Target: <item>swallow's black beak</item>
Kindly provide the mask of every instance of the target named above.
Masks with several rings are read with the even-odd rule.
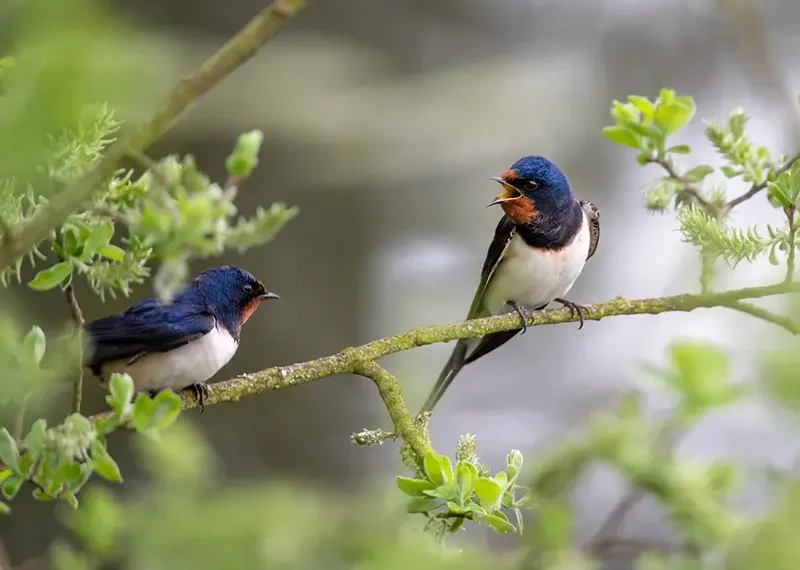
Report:
[[[489,179],[500,183],[503,187],[501,193],[496,196],[494,200],[486,206],[490,207],[500,203],[520,198],[522,195],[520,191],[512,186],[502,177],[490,177]]]
[[[264,301],[262,300],[271,299],[280,299],[279,295],[275,293],[267,291],[264,291],[263,293],[257,296],[258,299]]]

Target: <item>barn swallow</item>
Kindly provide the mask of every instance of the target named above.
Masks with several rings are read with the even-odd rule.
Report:
[[[595,252],[599,241],[599,211],[592,202],[575,200],[567,176],[554,164],[542,156],[526,156],[517,161],[502,176],[490,178],[502,185],[502,190],[488,206],[500,205],[504,213],[497,226],[482,268],[481,278],[467,316],[467,320],[514,311],[523,318],[523,326],[518,329],[490,334],[479,340],[459,340],[421,411],[431,411],[462,368],[504,344],[521,331],[525,332],[530,309],[539,311],[555,300],[579,315],[581,328],[583,324],[582,306],[564,299],[581,272],[586,262]]]
[[[262,283],[247,271],[231,266],[223,266],[203,271],[182,289],[170,303],[164,303],[153,296],[120,313],[98,319],[87,324],[85,328],[91,349],[87,354],[86,364],[105,386],[112,372],[129,373],[138,392],[147,391],[152,394],[169,387],[177,391],[188,388],[194,391],[202,412],[209,389],[206,382],[231,360],[238,348],[242,327],[263,300],[280,298],[274,293],[267,291]]]

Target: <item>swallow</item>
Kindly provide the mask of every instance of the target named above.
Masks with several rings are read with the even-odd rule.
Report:
[[[238,348],[242,327],[265,299],[279,299],[278,295],[265,289],[264,285],[249,272],[233,266],[223,266],[204,271],[181,289],[169,304],[153,296],[120,313],[95,320],[84,326],[89,346],[85,363],[105,387],[112,372],[129,373],[138,392],[147,391],[152,395],[164,389],[193,390],[203,413],[205,400],[210,392],[206,382],[231,360]]]
[[[578,313],[580,321],[579,329],[583,326],[582,306],[564,298],[579,276],[586,262],[596,251],[599,240],[599,210],[592,202],[576,200],[566,176],[554,163],[541,156],[527,156],[520,159],[499,177],[489,178],[502,185],[502,190],[488,206],[500,205],[504,213],[497,226],[482,267],[481,277],[467,316],[467,320],[516,311],[523,319],[523,326],[518,329],[490,334],[479,340],[459,340],[420,413],[431,411],[462,368],[503,345],[518,333],[526,331],[530,310],[541,310],[554,301]]]

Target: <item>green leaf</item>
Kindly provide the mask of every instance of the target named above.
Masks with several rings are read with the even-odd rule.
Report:
[[[478,478],[477,468],[469,462],[462,461],[457,464],[456,475],[456,482],[460,492],[460,497],[462,505],[474,492],[475,484]]]
[[[11,511],[10,507],[7,504],[0,502],[0,515],[7,514],[9,514]]]
[[[657,127],[666,135],[671,135],[677,132],[690,121],[695,111],[695,105],[693,99],[687,96],[676,97],[670,102],[660,101],[654,116],[654,121]]]
[[[95,472],[105,479],[112,482],[121,483],[122,479],[119,468],[116,463],[109,455],[104,444],[99,439],[95,439],[91,445],[91,455]]]
[[[54,570],[89,570],[91,566],[86,554],[77,552],[67,542],[57,541],[51,548],[51,561]]]
[[[424,491],[435,489],[435,485],[429,481],[421,479],[407,478],[408,477],[397,476],[396,479],[397,485],[400,490],[407,495],[414,497],[424,497]]]
[[[643,146],[638,137],[625,127],[619,126],[607,126],[602,129],[604,135],[611,141],[621,145],[630,147],[639,150],[643,150]]]
[[[442,475],[446,484],[452,484],[454,480],[454,472],[451,460],[448,456],[440,456],[439,461]]]
[[[504,491],[508,486],[508,474],[503,471],[497,473],[494,477],[494,479],[500,486]]]
[[[453,501],[459,499],[459,491],[455,484],[445,484],[430,490],[424,490],[423,494],[430,497],[442,499],[446,501]]]
[[[714,172],[714,168],[708,165],[699,165],[694,167],[685,173],[684,178],[691,181],[700,182],[707,176]]]
[[[2,489],[2,494],[6,499],[11,500],[17,495],[23,484],[25,480],[17,476],[13,476],[3,482]]]
[[[19,461],[20,455],[15,441],[7,429],[3,427],[4,428],[0,428],[0,460],[5,465],[19,472]]]
[[[36,276],[28,284],[29,288],[39,291],[46,291],[58,286],[72,274],[73,266],[70,261],[64,261],[38,272]]]
[[[153,416],[151,420],[151,427],[161,429],[165,428],[174,423],[180,414],[181,408],[181,398],[171,390],[163,390],[157,394],[153,400],[154,404]]]
[[[522,453],[518,450],[514,449],[507,455],[507,465],[516,469],[517,473],[521,472],[523,464],[523,457]]]
[[[722,405],[732,401],[740,394],[731,384],[728,360],[724,352],[715,346],[687,342],[673,345],[671,350],[675,371],[670,376],[670,380],[673,386],[684,396],[689,407],[693,409]]]
[[[691,151],[691,147],[686,144],[678,144],[680,145],[675,145],[668,148],[665,152],[670,152],[680,154],[689,154]]]
[[[484,521],[497,532],[502,533],[514,532],[516,529],[511,523],[499,516],[492,514],[480,515],[480,520]]]
[[[86,260],[104,247],[108,245],[114,233],[114,226],[112,222],[108,221],[102,221],[92,229],[85,241],[83,252],[83,256]]]
[[[152,427],[155,415],[156,407],[155,403],[147,394],[138,394],[133,407],[132,420],[134,426],[137,431],[142,432],[146,431]]]
[[[475,488],[475,492],[482,507],[488,511],[493,511],[497,506],[500,500],[503,490],[498,482],[493,479],[486,477],[481,477],[476,481]]]
[[[98,249],[98,253],[102,256],[112,261],[116,262],[121,263],[125,261],[125,251],[119,247],[112,244],[108,244]]]
[[[41,418],[35,421],[25,439],[25,447],[28,453],[36,457],[38,457],[44,449],[46,433],[46,420]]]
[[[417,497],[408,502],[406,509],[408,513],[425,513],[435,509],[442,504],[439,499],[431,498]]]
[[[79,506],[78,500],[76,496],[72,491],[66,491],[61,494],[61,498],[63,498],[72,508],[77,510]]]
[[[788,208],[794,204],[789,194],[786,185],[780,182],[770,182],[768,185],[769,194],[777,200],[782,207]]]
[[[46,348],[46,341],[45,336],[41,328],[37,326],[33,326],[25,336],[23,342],[24,345],[28,353],[32,356],[33,360],[37,365],[40,364],[45,354]]]
[[[441,485],[445,482],[440,460],[440,455],[431,448],[426,454],[423,460],[423,465],[425,473],[429,480],[437,486]]]
[[[647,118],[652,120],[654,116],[654,107],[653,103],[646,98],[641,96],[632,95],[628,97],[629,101],[641,111],[643,116]]]
[[[663,140],[664,136],[659,130],[654,127],[635,122],[624,122],[624,128],[639,136],[653,140],[658,142]]]
[[[258,155],[263,139],[263,133],[259,130],[253,130],[240,135],[237,140],[233,151],[226,161],[226,167],[230,176],[248,177],[252,172],[258,163]]]
[[[126,374],[113,373],[110,378],[109,389],[110,394],[106,399],[110,406],[120,414],[130,402],[135,390],[132,379]]]
[[[729,165],[725,165],[720,168],[722,172],[728,179],[733,178],[741,174],[741,171]]]

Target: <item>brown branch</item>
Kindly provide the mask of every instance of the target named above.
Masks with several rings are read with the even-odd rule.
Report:
[[[768,181],[767,181],[753,185],[749,190],[727,202],[721,210],[725,213],[729,212],[730,210],[743,202],[748,200],[753,197],[768,186]],[[777,178],[780,174],[790,169],[793,164],[800,159],[800,153],[799,153],[792,157],[782,166],[773,172],[770,178],[773,179]]]
[[[73,386],[72,413],[80,413],[82,399],[83,367],[82,332],[85,321],[79,304],[75,295],[72,282],[65,289],[65,296],[70,309],[71,318],[75,326],[75,332],[78,342],[78,369],[76,378]]]
[[[163,136],[176,121],[203,96],[231,73],[252,57],[266,41],[275,35],[285,21],[298,13],[305,5],[305,0],[275,0],[270,6],[259,13],[237,34],[199,67],[193,74],[181,79],[150,117],[109,147],[103,158],[90,170],[53,197],[51,201],[0,245],[0,268],[5,268],[45,239],[50,231],[61,224],[68,216],[83,204],[103,181],[113,174],[120,160],[131,151],[141,151]]]

